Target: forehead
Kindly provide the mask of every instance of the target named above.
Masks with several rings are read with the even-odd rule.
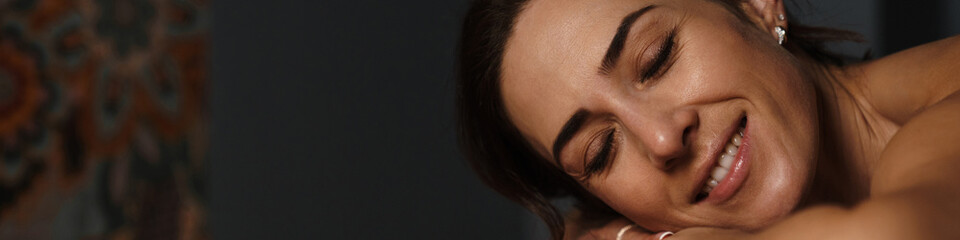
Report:
[[[583,91],[598,86],[589,83],[602,80],[597,70],[611,40],[624,16],[652,3],[652,1],[622,0],[533,0],[524,9],[517,18],[513,33],[507,44],[504,54],[502,87],[504,102],[511,120],[538,151],[546,156],[551,151],[547,148],[568,117],[581,107],[587,107],[593,91]]]

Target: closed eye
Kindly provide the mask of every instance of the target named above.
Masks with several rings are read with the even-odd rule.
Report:
[[[644,71],[641,71],[641,76],[636,80],[643,83],[650,79],[659,75],[663,72],[664,67],[670,58],[672,53],[674,52],[676,40],[677,30],[675,27],[663,41],[657,51],[657,55]]]
[[[585,156],[584,161],[588,161],[585,165],[582,175],[581,181],[585,181],[591,177],[602,172],[602,171],[606,169],[613,156],[615,156],[615,148],[614,144],[616,131],[615,129],[609,129],[605,134],[602,139],[597,139],[597,141],[602,141],[599,151],[591,157],[589,156]],[[591,146],[596,144],[590,144]],[[592,150],[587,152],[593,152]]]

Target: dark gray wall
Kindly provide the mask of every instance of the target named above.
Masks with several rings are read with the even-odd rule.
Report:
[[[481,185],[463,161],[456,149],[453,116],[453,78],[455,43],[465,1],[413,1],[301,0],[267,1],[233,0],[214,3],[210,137],[210,230],[215,239],[519,239],[522,235],[520,220],[521,209]]]

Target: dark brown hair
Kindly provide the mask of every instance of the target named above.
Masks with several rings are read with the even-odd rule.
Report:
[[[484,183],[511,200],[520,204],[538,216],[546,223],[553,238],[558,240],[563,238],[564,228],[563,216],[549,200],[562,197],[573,196],[578,202],[576,206],[586,219],[611,218],[619,215],[580,186],[576,181],[536,153],[508,118],[503,103],[500,89],[501,65],[506,43],[511,34],[516,18],[529,0],[474,0],[465,16],[460,40],[457,96],[460,146],[468,162]],[[792,22],[785,47],[795,53],[799,51],[824,64],[840,65],[843,61],[840,56],[824,50],[823,43],[831,41],[862,39],[853,32],[805,26]],[[741,0],[715,0],[746,22],[745,15],[740,7]]]

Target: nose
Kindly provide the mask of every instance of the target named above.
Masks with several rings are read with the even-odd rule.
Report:
[[[645,116],[634,118],[638,121],[631,121],[629,127],[639,139],[646,150],[647,156],[654,166],[664,170],[668,170],[674,166],[690,152],[689,146],[692,140],[691,137],[696,132],[699,122],[696,110],[691,108],[680,108],[678,109],[640,113],[637,114]]]

